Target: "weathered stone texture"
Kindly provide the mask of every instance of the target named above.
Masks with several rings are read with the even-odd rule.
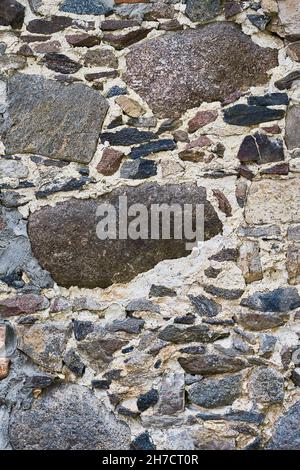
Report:
[[[55,281],[64,286],[106,287],[115,282],[122,282],[130,280],[139,273],[153,268],[160,260],[177,258],[188,255],[184,240],[134,240],[130,239],[122,240],[117,239],[101,240],[97,237],[96,228],[97,224],[96,211],[100,202],[111,204],[118,209],[119,205],[119,197],[126,194],[128,199],[128,206],[134,203],[143,203],[149,208],[150,203],[201,203],[205,204],[206,232],[206,238],[210,238],[221,231],[221,223],[211,205],[207,200],[205,188],[182,185],[171,185],[161,186],[157,184],[144,184],[137,188],[123,187],[108,195],[100,197],[96,200],[74,200],[64,203],[60,203],[53,207],[46,207],[31,216],[28,229],[34,253],[43,267],[50,271]]]
[[[127,71],[124,78],[131,87],[147,101],[155,113],[161,116],[175,116],[190,108],[198,106],[204,101],[208,102],[222,100],[238,89],[265,82],[267,78],[266,71],[276,66],[276,59],[274,51],[257,46],[233,24],[223,22],[204,26],[199,29],[177,33],[150,40],[133,48],[126,57]]]
[[[93,90],[82,84],[73,84],[66,86],[39,76],[17,75],[8,80],[8,117],[4,133],[4,141],[7,153],[37,153],[44,156],[71,161],[78,161],[87,164],[91,159],[96,149],[97,142],[108,106],[106,101],[99,92]]]
[[[56,387],[44,394],[41,399],[35,400],[31,408],[27,410],[14,410],[10,419],[9,428],[9,436],[12,447],[17,450],[99,450],[103,449],[118,450],[125,450],[129,448],[130,438],[130,431],[128,425],[116,418],[87,388],[73,384]]]

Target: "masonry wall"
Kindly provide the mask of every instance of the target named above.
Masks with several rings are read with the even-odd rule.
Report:
[[[12,449],[300,449],[300,332],[299,259],[300,67],[300,9],[298,0],[227,1],[217,0],[166,0],[138,3],[128,0],[1,0],[0,7],[0,359],[0,448]],[[96,208],[101,202],[117,206],[119,196],[126,196],[130,204],[204,204],[205,237],[192,252],[186,250],[184,240],[99,240],[96,234]]]

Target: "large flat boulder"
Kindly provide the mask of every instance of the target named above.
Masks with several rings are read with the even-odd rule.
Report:
[[[222,224],[212,206],[206,197],[206,189],[189,184],[169,185],[160,185],[156,183],[145,183],[137,187],[131,187],[123,186],[118,189],[96,199],[81,200],[75,199],[45,207],[30,216],[28,230],[33,252],[43,267],[49,271],[58,284],[66,287],[75,286],[92,288],[97,287],[105,288],[116,282],[128,282],[138,274],[153,268],[159,262],[166,259],[174,259],[186,256],[190,253],[186,246],[186,239],[175,239],[172,230],[170,239],[147,239],[119,239],[120,231],[116,232],[117,239],[100,240],[96,232],[97,224],[101,219],[96,216],[97,209],[101,203],[111,204],[115,209],[119,221],[119,196],[127,196],[128,209],[132,204],[144,204],[150,215],[150,205],[155,204],[179,204],[182,208],[184,204],[204,204],[205,229],[205,238],[209,239],[222,231]],[[128,217],[131,222],[136,217]]]
[[[126,58],[127,68],[124,78],[128,85],[146,101],[156,114],[162,117],[168,117],[180,115],[188,109],[199,106],[203,101],[210,102],[222,100],[235,91],[263,83],[267,80],[267,71],[277,65],[277,51],[272,49],[259,47],[233,23],[217,22],[192,30],[187,30],[152,39],[132,47]]]
[[[53,80],[48,80],[38,75],[24,75],[18,74],[9,79],[7,86],[8,117],[4,126],[4,143],[8,154],[21,153],[34,153],[53,158],[84,163],[88,163],[94,155],[102,125],[108,108],[107,100],[98,92],[83,84],[75,83],[66,86]]]
[[[73,385],[61,385],[43,393],[42,397],[34,401],[31,409],[19,409],[15,408],[10,418],[9,429],[9,439],[14,450],[123,450],[129,449],[130,439],[130,429],[125,423],[117,419],[94,395],[90,390],[83,386]]]

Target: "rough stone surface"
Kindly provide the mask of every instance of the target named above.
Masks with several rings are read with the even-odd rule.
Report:
[[[199,0],[186,0],[186,14],[191,21],[197,22],[204,23],[214,18],[221,13],[222,9],[222,4],[221,0],[201,0],[199,3]]]
[[[241,370],[247,367],[247,363],[243,359],[236,357],[232,357],[215,354],[207,354],[201,354],[197,356],[193,355],[186,357],[180,357],[178,360],[183,369],[187,372],[191,374],[211,375],[230,372],[236,372]]]
[[[7,152],[14,153],[36,153],[49,157],[72,161],[89,162],[95,151],[97,141],[107,109],[106,100],[97,92],[81,84],[72,84],[67,87],[51,80],[46,80],[38,76],[16,75],[8,81],[8,101],[9,105],[8,112],[9,117],[6,126],[4,140]],[[85,107],[89,102],[89,108]],[[22,120],[18,119],[22,114]]]
[[[298,0],[279,0],[278,4],[279,10],[279,16],[280,24],[282,25],[285,37],[293,39],[295,37],[300,37],[300,28],[299,24],[300,20],[300,6]]]
[[[95,450],[108,449],[125,450],[129,448],[130,438],[130,431],[127,425],[118,419],[95,397],[91,391],[84,387],[72,384],[56,387],[44,394],[41,399],[35,400],[31,408],[27,410],[15,410],[12,414],[9,424],[9,439],[14,450]]]
[[[100,240],[97,236],[96,230],[97,220],[95,216],[99,202],[104,202],[119,207],[119,196],[126,192],[129,205],[136,202],[148,205],[152,203],[165,203],[169,201],[181,203],[198,201],[205,204],[206,230],[206,238],[210,238],[221,230],[221,224],[212,206],[206,199],[205,189],[183,185],[175,185],[161,186],[157,184],[145,184],[137,189],[124,187],[117,190],[109,196],[105,196],[97,200],[75,200],[65,203],[59,203],[54,208],[46,207],[31,216],[28,229],[34,253],[43,267],[47,269],[58,283],[65,286],[75,285],[89,287],[106,287],[115,282],[121,282],[133,277],[139,273],[151,269],[159,261],[185,256],[189,253],[186,249],[184,240],[113,240]],[[83,247],[81,238],[87,241]],[[66,236],[69,241],[67,246],[65,242]],[[119,251],[120,258],[116,257]]]
[[[228,376],[223,379],[205,379],[192,385],[188,392],[188,397],[191,402],[196,404],[205,408],[213,408],[232,404],[234,400],[238,398],[241,392],[241,375],[231,375],[233,376]]]
[[[267,448],[271,450],[300,450],[300,434],[298,425],[300,413],[300,401],[298,401],[291,406],[275,424],[273,434]]]
[[[283,376],[274,369],[267,367],[259,367],[251,374],[250,383],[250,392],[253,398],[259,402],[273,404],[282,402],[284,398],[284,380]]]
[[[279,288],[272,291],[266,292],[257,292],[246,298],[241,301],[241,305],[248,307],[252,309],[267,312],[287,312],[294,309],[300,307],[300,297],[296,288],[289,287],[285,288]]]
[[[128,70],[125,79],[130,86],[147,101],[154,111],[161,116],[175,116],[189,108],[198,106],[205,101],[209,102],[223,99],[241,87],[246,87],[266,81],[266,71],[277,65],[274,52],[269,49],[263,49],[256,45],[233,24],[220,23],[205,26],[201,29],[186,31],[165,36],[134,47],[126,58]],[[211,63],[209,77],[206,72],[206,63]],[[176,80],[180,73],[181,81]],[[239,54],[234,53],[239,49]],[[243,67],[247,62],[247,68]]]

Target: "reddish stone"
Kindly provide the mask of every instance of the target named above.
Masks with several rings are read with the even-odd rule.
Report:
[[[128,32],[129,33],[114,35],[115,34],[105,33],[103,36],[103,41],[108,43],[114,47],[118,50],[122,49],[131,45],[143,39],[147,36],[150,31],[149,29],[145,29],[141,28],[136,30]]]
[[[238,170],[238,176],[241,176],[251,181],[255,176],[255,174],[245,166],[240,166]]]
[[[267,175],[288,175],[289,171],[289,164],[287,163],[282,163],[273,166],[269,168],[265,169],[260,172],[260,174]]]
[[[23,294],[15,297],[2,300],[0,300],[0,314],[3,318],[25,313],[28,314],[34,313],[47,308],[49,303],[45,297],[35,294]]]
[[[217,189],[213,189],[213,194],[216,198],[218,201],[218,206],[221,211],[228,217],[232,216],[232,208],[228,200],[224,194],[219,190]]]
[[[240,91],[236,91],[231,94],[222,101],[222,106],[226,106],[235,102],[241,98],[244,94]]]
[[[210,123],[216,120],[218,116],[218,112],[215,110],[207,110],[205,111],[199,111],[188,123],[188,129],[189,133],[192,133]]]
[[[108,176],[112,175],[118,170],[122,160],[124,154],[121,152],[112,148],[105,148],[103,152],[101,161],[100,162],[97,166],[97,171],[102,174],[106,176]]]
[[[266,132],[272,134],[279,134],[281,133],[281,129],[278,124],[274,124],[274,125],[266,127],[261,128]]]
[[[35,45],[33,48],[35,52],[41,53],[58,52],[60,49],[61,45],[59,41],[55,40],[54,41],[50,41],[45,43]]]
[[[112,50],[106,49],[102,49],[98,48],[96,49],[88,50],[84,58],[84,65],[87,66],[93,66],[106,67],[117,68],[118,66],[118,60],[115,56]]]
[[[5,379],[8,375],[9,374],[10,360],[7,358],[0,358],[0,380]]]
[[[118,72],[115,70],[111,70],[113,71],[94,72],[85,74],[85,79],[88,81],[92,81],[104,78],[115,78],[118,76]]]
[[[66,39],[69,44],[74,47],[92,47],[100,44],[101,40],[100,38],[94,35],[91,35],[87,33],[80,33],[82,34],[78,34],[66,35]]]
[[[185,150],[188,150],[193,148],[202,147],[206,147],[212,144],[211,140],[206,136],[204,135],[205,136],[201,136],[191,142],[187,145]]]

